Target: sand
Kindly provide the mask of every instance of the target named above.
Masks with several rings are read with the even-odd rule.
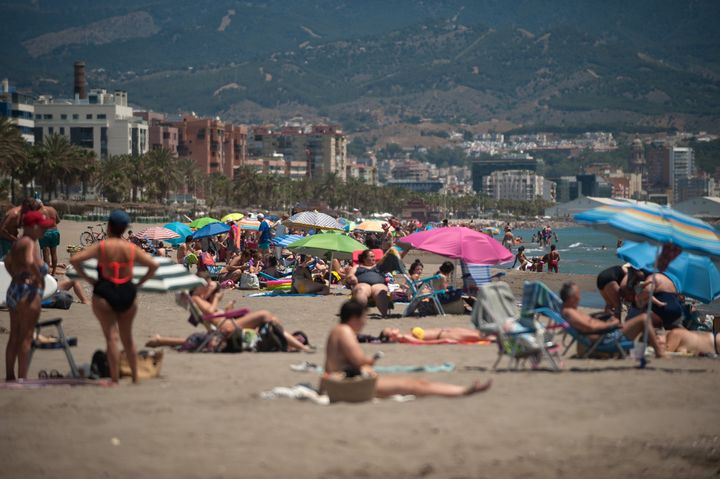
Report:
[[[415,376],[461,384],[492,377],[494,383],[490,392],[456,400],[432,398],[403,403],[390,402],[324,406],[287,399],[261,400],[256,395],[273,387],[317,382],[317,374],[291,372],[290,364],[305,361],[322,362],[325,334],[338,319],[335,315],[344,297],[284,298],[244,298],[246,291],[227,294],[242,306],[273,311],[291,331],[302,328],[319,348],[316,354],[189,354],[166,351],[162,377],[133,386],[125,380],[116,388],[60,387],[19,391],[0,391],[0,477],[143,477],[164,478],[193,477],[215,478],[226,477],[428,477],[432,478],[519,477],[716,477],[720,472],[720,361],[700,358],[653,360],[647,370],[636,370],[634,360],[583,361],[565,358],[563,372],[524,371],[490,370],[496,355],[496,346],[439,346],[365,345],[367,352],[384,351],[384,365],[456,363],[457,372]],[[171,295],[142,294],[133,336],[140,345],[154,334],[185,336],[195,331]],[[105,345],[90,306],[75,303],[69,311],[45,310],[42,318],[63,317],[67,332],[80,338],[74,353],[78,363],[89,362],[92,353]],[[384,326],[468,326],[468,316],[370,320],[366,332],[377,334]],[[41,369],[68,369],[61,352],[38,352],[30,370],[33,377]],[[75,241],[84,225],[66,222],[62,225],[63,246]],[[555,289],[568,275],[546,275]],[[506,278],[519,288],[523,273],[513,273]],[[8,313],[0,311],[0,327],[9,327]],[[595,278],[572,277],[591,288]]]

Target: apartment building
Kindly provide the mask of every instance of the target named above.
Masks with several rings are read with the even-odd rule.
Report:
[[[18,127],[23,138],[30,144],[34,144],[34,100],[31,96],[17,92],[14,87],[11,87],[8,79],[3,79],[1,84],[0,93],[0,117],[8,118],[10,122]]]
[[[295,181],[307,178],[307,161],[286,160],[282,154],[275,153],[267,157],[259,157],[245,160],[245,166],[249,167],[262,174],[275,175],[288,177]]]
[[[178,155],[191,157],[197,164],[200,171],[205,174],[219,173],[234,178],[234,170],[243,165],[246,159],[247,151],[247,127],[225,123],[218,118],[200,118],[194,115],[187,115],[180,121],[172,124],[178,131]]]
[[[673,203],[683,201],[681,193],[681,185],[685,183],[695,176],[694,153],[694,149],[687,147],[672,147],[669,152],[669,162],[670,184],[673,190]]]
[[[165,115],[161,113],[142,111],[134,112],[135,117],[140,117],[148,123],[148,132],[149,150],[165,149],[171,152],[174,156],[178,155],[179,136],[177,127],[166,121]]]
[[[514,200],[531,201],[539,197],[545,200],[554,201],[555,197],[555,183],[547,180],[542,176],[530,170],[506,170],[502,171],[494,171],[488,175],[483,177],[482,184],[482,191],[492,198],[499,200]]]
[[[307,166],[307,176],[319,178],[327,174],[335,174],[344,181],[347,176],[347,138],[339,128],[331,125],[315,125],[313,126],[289,126],[278,128],[270,126],[264,126],[253,128],[248,141],[248,156],[252,158],[267,157],[275,153],[281,154],[286,161],[305,161]]]

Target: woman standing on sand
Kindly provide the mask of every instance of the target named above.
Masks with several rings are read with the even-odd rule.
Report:
[[[117,383],[119,379],[119,368],[120,352],[117,345],[118,335],[123,345],[131,369],[133,382],[138,383],[136,350],[132,335],[132,324],[137,311],[136,295],[137,287],[153,276],[158,266],[148,254],[135,245],[121,238],[131,219],[124,210],[114,210],[110,215],[108,221],[108,238],[72,256],[71,263],[78,273],[93,286],[92,309],[101,325],[106,340],[108,360],[112,382]],[[98,280],[91,279],[84,271],[81,263],[92,258],[97,259]],[[133,283],[133,268],[136,262],[148,268],[147,272],[140,280],[137,286]]]
[[[10,333],[6,349],[6,381],[14,381],[16,378],[14,369],[16,361],[18,365],[18,378],[26,380],[29,364],[29,354],[32,343],[34,329],[41,311],[41,302],[45,285],[45,276],[48,272],[48,267],[41,258],[38,240],[43,237],[45,230],[54,226],[55,222],[38,211],[27,211],[22,218],[23,236],[13,243],[5,259],[5,266],[12,279],[7,291],[6,302],[10,315]]]

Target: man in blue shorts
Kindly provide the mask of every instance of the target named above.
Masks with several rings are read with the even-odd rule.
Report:
[[[271,237],[271,229],[269,224],[265,219],[264,214],[260,213],[257,216],[258,221],[260,221],[259,232],[259,243],[258,247],[264,257],[266,257],[269,253]]]

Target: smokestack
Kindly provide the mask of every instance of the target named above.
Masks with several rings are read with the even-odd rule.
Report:
[[[81,61],[76,61],[74,64],[74,96],[77,98],[82,100],[87,98],[86,90],[85,67],[85,63]]]

